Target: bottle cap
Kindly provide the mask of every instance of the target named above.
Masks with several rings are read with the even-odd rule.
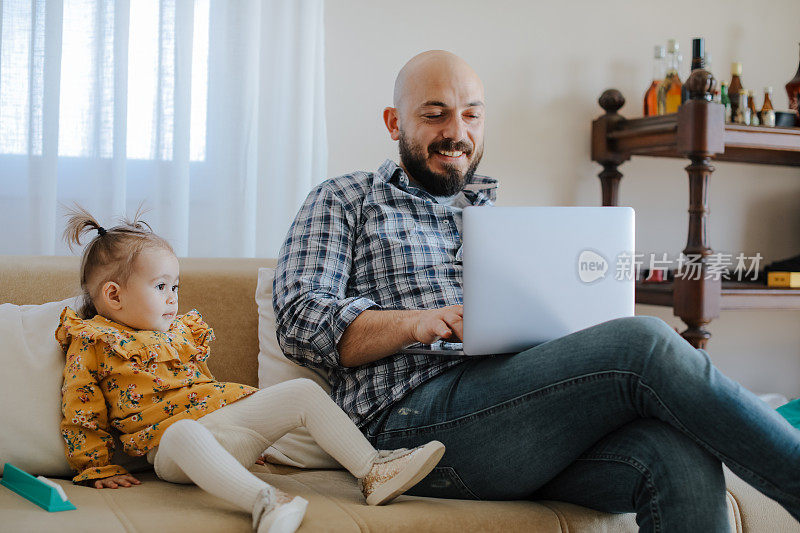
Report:
[[[671,53],[675,53],[679,50],[679,46],[678,42],[674,39],[669,39],[667,42],[667,52]]]
[[[692,42],[692,53],[693,57],[697,57],[704,58],[704,38],[694,38]]]
[[[662,45],[658,45],[654,46],[654,58],[657,59],[663,59],[665,56],[665,47]]]
[[[742,73],[742,63],[740,62],[733,62],[731,65],[731,74],[734,75],[739,75],[739,77]]]
[[[770,86],[766,86],[768,87],[764,87],[764,91],[766,94],[770,94],[773,92],[773,88]]]
[[[754,96],[754,90],[751,89],[747,91],[748,96]]]

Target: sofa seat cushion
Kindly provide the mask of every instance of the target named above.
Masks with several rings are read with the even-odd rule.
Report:
[[[309,470],[269,464],[253,468],[255,474],[282,490],[308,498],[310,503],[301,531],[373,532],[392,531],[435,531],[463,533],[467,531],[610,532],[634,532],[638,531],[633,514],[607,514],[564,502],[546,501],[514,501],[500,502],[441,499],[401,496],[388,506],[372,507],[365,504],[354,478],[344,470]],[[67,480],[57,480],[78,510],[50,514],[0,486],[0,515],[8,531],[117,532],[180,531],[205,532],[251,532],[249,516],[220,499],[210,495],[195,486],[177,485],[158,480],[152,472],[138,475],[144,484],[134,488],[100,490],[74,485]],[[800,532],[800,526],[776,503],[766,498],[726,470],[731,530],[737,532],[776,531],[771,527],[779,523],[781,532]]]
[[[301,495],[311,503],[300,531],[373,532],[393,531],[514,531],[525,530],[546,533],[563,531],[559,517],[546,505],[535,502],[492,502],[438,499],[402,496],[388,506],[372,507],[365,504],[354,478],[343,470],[304,470],[278,466],[282,473],[269,473],[277,467],[255,467],[253,472],[285,492]],[[55,513],[49,513],[0,486],[0,513],[3,517],[3,527],[10,531],[105,532],[147,532],[151,531],[190,532],[250,532],[251,528],[249,515],[193,486],[171,484],[157,479],[153,473],[139,475],[143,485],[124,489],[96,489],[74,485],[67,480],[57,480],[78,510]],[[591,523],[607,519],[617,525],[618,517],[572,506],[575,512],[598,515]],[[608,531],[636,531],[635,527],[620,529],[612,525]]]

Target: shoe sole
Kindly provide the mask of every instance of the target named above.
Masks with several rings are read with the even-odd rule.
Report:
[[[382,505],[387,503],[417,484],[431,472],[441,459],[445,451],[445,447],[441,442],[433,441],[425,445],[416,453],[416,457],[398,474],[376,490],[366,498],[368,505]]]

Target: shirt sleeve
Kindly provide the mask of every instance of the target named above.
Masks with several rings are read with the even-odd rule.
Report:
[[[60,427],[62,436],[65,442],[65,451],[69,465],[79,473],[72,479],[75,483],[129,473],[124,468],[110,463],[111,454],[114,447],[113,438],[109,431],[107,410],[104,397],[96,378],[98,345],[93,342],[87,344],[86,339],[73,337],[67,351],[62,390],[62,419]]]
[[[345,194],[324,183],[310,193],[294,221],[280,253],[273,288],[273,303],[276,315],[278,341],[286,356],[301,365],[325,368],[342,368],[337,346],[345,330],[362,311],[379,306],[374,301],[361,297],[347,297],[346,292],[352,269],[354,240],[361,197],[357,201],[347,200]]]

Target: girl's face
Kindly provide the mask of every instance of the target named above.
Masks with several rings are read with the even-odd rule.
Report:
[[[174,253],[163,249],[155,248],[142,250],[136,260],[133,271],[125,286],[116,286],[117,295],[107,294],[104,286],[104,303],[109,305],[111,319],[138,330],[167,331],[177,315],[179,265]]]

